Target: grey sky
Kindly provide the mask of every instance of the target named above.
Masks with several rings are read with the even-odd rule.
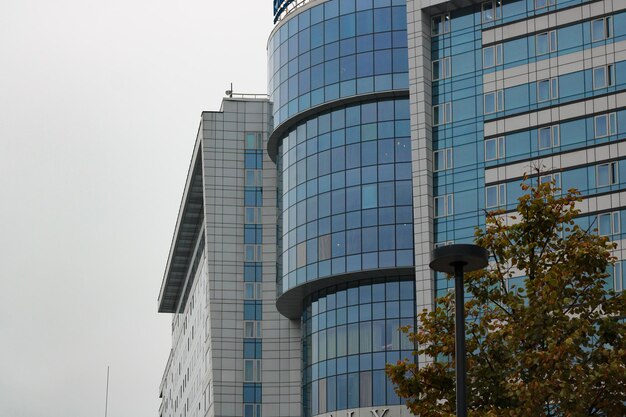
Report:
[[[158,416],[158,387],[170,346],[170,315],[158,315],[156,302],[201,111],[218,109],[224,92],[232,80],[236,91],[266,92],[265,42],[272,26],[272,0],[213,1],[111,0],[0,0],[0,417],[71,417],[104,415],[106,364],[111,366],[109,416]]]

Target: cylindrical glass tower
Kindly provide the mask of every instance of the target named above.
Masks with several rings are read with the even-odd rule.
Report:
[[[278,169],[278,237],[277,308],[284,316],[302,321],[302,388],[303,416],[309,417],[337,411],[401,404],[384,375],[384,364],[410,356],[411,348],[397,330],[400,325],[413,324],[415,309],[412,177],[409,110],[406,5],[404,0],[313,0],[279,5],[282,15],[268,42],[269,68],[269,89],[274,107],[274,129],[267,148]]]

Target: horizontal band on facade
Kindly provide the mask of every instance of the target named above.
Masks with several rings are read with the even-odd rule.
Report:
[[[268,140],[267,151],[272,161],[276,162],[279,143],[285,133],[302,121],[312,116],[334,108],[360,102],[391,98],[409,98],[409,90],[390,90],[392,91],[370,93],[366,94],[361,94],[324,103],[320,105],[300,113],[288,119],[273,130]]]
[[[290,289],[278,297],[276,304],[277,310],[284,316],[293,320],[299,320],[301,316],[305,298],[315,292],[330,286],[340,284],[375,278],[402,277],[412,276],[416,273],[414,267],[403,267],[397,268],[376,269],[357,271],[339,275],[334,275],[310,281]]]

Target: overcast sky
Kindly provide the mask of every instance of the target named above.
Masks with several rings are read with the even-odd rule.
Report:
[[[157,299],[201,112],[219,109],[221,98],[232,80],[236,92],[266,92],[266,40],[272,27],[272,1],[165,0],[0,0],[0,417],[72,417],[104,415],[106,368],[110,364],[109,416],[153,417],[158,415],[158,388],[170,347],[170,315],[157,313]]]

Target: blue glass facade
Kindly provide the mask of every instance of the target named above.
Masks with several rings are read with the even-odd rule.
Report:
[[[408,77],[406,0],[330,0],[315,2],[287,14],[274,31],[268,43],[269,67],[269,89],[274,106],[275,148],[268,148],[278,168],[278,237],[277,274],[278,304],[298,293],[296,316],[302,319],[302,393],[303,415],[310,416],[341,410],[401,403],[384,377],[384,363],[411,355],[411,347],[400,336],[398,326],[412,324],[415,311],[412,182]]]
[[[406,20],[406,0],[330,0],[288,17],[273,33],[268,42],[268,58],[269,90],[274,106],[274,125],[278,126],[298,113],[335,100],[369,93],[396,90],[406,90],[408,86],[408,66]]]
[[[399,330],[399,326],[414,326],[414,277],[397,278],[383,280],[370,280],[338,286],[332,286],[322,291],[311,294],[305,301],[305,309],[302,316],[303,339],[303,385],[304,417],[345,409],[400,404],[400,399],[393,391],[393,387],[384,374],[385,363],[395,363],[398,359],[411,357],[412,344]]]
[[[569,117],[571,110],[559,111],[562,107],[596,98],[607,98],[626,89],[626,62],[616,54],[610,61],[603,57],[622,47],[613,47],[626,41],[626,11],[622,10],[532,32],[498,41],[485,42],[484,30],[581,5],[583,1],[519,1],[485,2],[432,17],[431,58],[435,75],[432,85],[433,122],[432,143],[435,159],[441,159],[433,175],[435,206],[435,244],[472,242],[475,227],[484,224],[484,211],[497,208],[513,210],[522,191],[519,186],[523,179],[521,174],[486,178],[488,172],[553,156],[559,157],[559,169],[549,169],[541,180],[553,180],[564,189],[576,188],[587,198],[617,193],[624,188],[624,158],[615,148],[605,157],[584,157],[588,162],[570,162],[581,158],[582,149],[604,149],[612,143],[618,143],[626,137],[626,110],[619,106],[604,111],[597,107]],[[489,123],[502,123],[517,116],[532,115],[542,110],[551,110],[548,121],[513,129],[504,128],[504,133],[486,134],[484,128]],[[600,220],[597,213],[581,215],[578,222],[594,229]],[[444,295],[450,283],[439,273],[436,280],[436,295]],[[564,63],[575,63],[593,55],[604,59],[578,65],[575,70],[564,67]],[[529,74],[527,82],[512,81],[513,75]],[[615,289],[623,289],[623,279],[617,277]],[[612,209],[617,219],[621,218],[620,206]],[[620,240],[621,234],[613,230],[609,234]]]
[[[337,108],[313,117],[293,128],[280,144],[277,163],[281,180],[281,244],[282,252],[279,256],[280,270],[278,280],[279,293],[318,278],[378,268],[389,268],[413,265],[413,240],[410,137],[407,98],[394,100],[372,101]]]

